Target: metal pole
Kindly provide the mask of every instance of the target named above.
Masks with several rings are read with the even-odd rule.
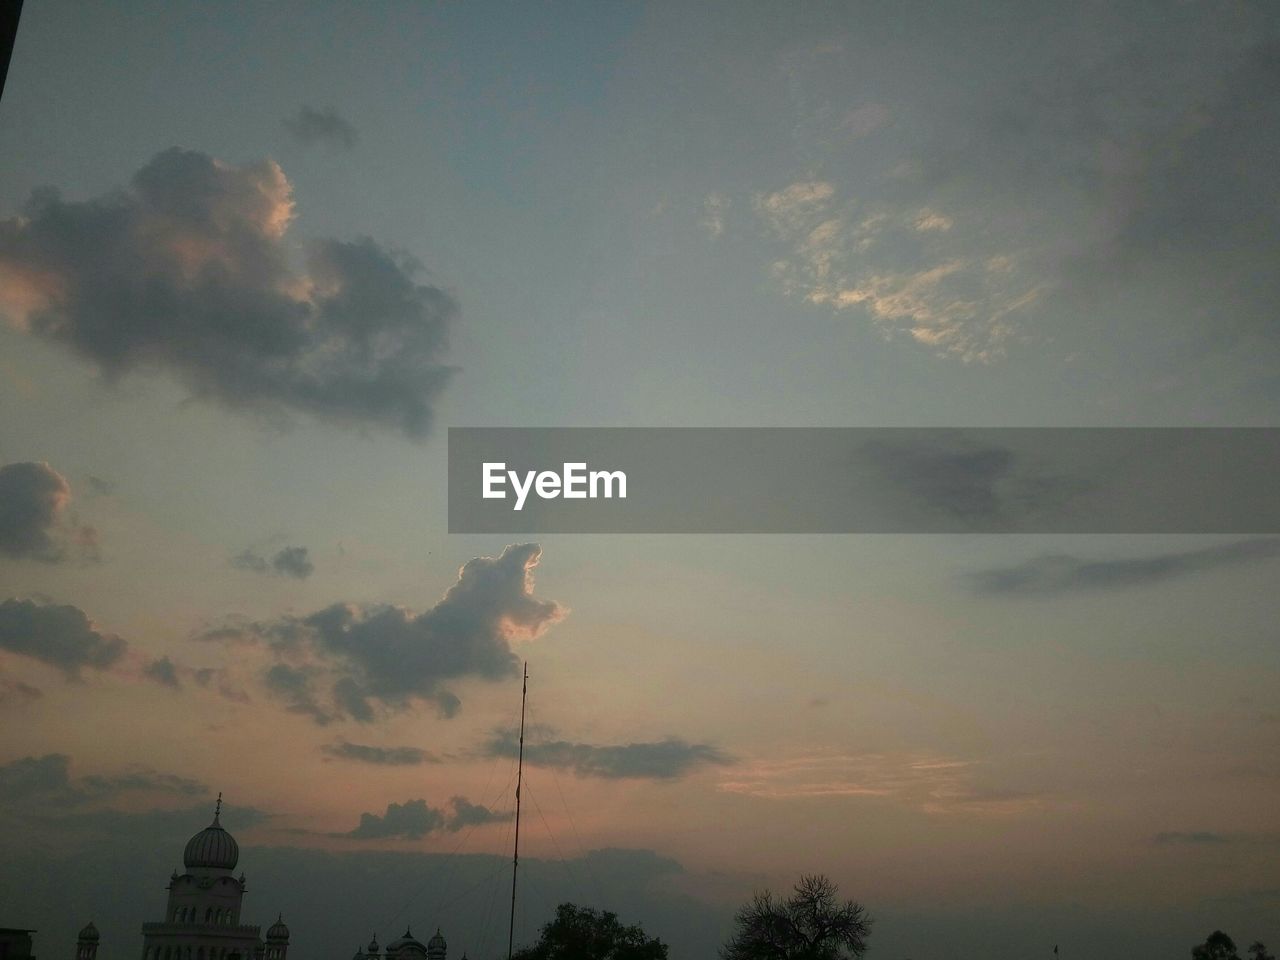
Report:
[[[518,766],[516,799],[515,841],[514,845],[511,908],[509,929],[508,960],[511,960],[513,948],[515,907],[516,903],[516,885],[518,866],[521,795],[524,735],[525,729],[525,706],[527,695],[527,685],[528,673],[526,660],[523,674],[521,719],[519,739]]]

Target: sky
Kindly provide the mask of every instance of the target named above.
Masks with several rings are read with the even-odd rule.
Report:
[[[873,915],[872,957],[958,958],[1182,956],[1218,927],[1242,943],[1280,941],[1279,541],[1262,536],[541,536],[533,540],[447,533],[445,432],[449,426],[1280,426],[1280,192],[1280,13],[1271,2],[981,3],[84,4],[27,0],[0,111],[0,926],[36,927],[40,955],[66,951],[89,918],[103,931],[102,960],[134,954],[187,837],[208,823],[219,790],[249,884],[245,914],[264,925],[283,910],[299,955],[336,955],[368,940],[442,927],[454,954],[485,960],[502,952],[522,661],[530,670],[518,942],[531,941],[562,899],[612,910],[668,942],[673,960],[713,956],[749,896],[821,871]]]

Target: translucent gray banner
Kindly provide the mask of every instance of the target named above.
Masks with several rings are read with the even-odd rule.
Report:
[[[1280,428],[449,428],[449,531],[462,533],[1280,533]]]

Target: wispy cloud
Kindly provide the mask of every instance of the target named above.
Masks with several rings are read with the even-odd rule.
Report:
[[[830,798],[874,798],[893,799],[930,813],[968,813],[990,815],[1017,815],[1041,805],[1043,798],[1035,793],[994,786],[983,781],[983,765],[976,761],[939,756],[872,754],[818,754],[779,760],[746,761],[718,785],[722,791],[778,800]]]
[[[1206,548],[1133,558],[1089,560],[1068,554],[1054,554],[1037,557],[1009,567],[994,568],[967,574],[965,578],[975,593],[997,596],[1024,596],[1033,597],[1140,587],[1223,568],[1268,561],[1280,556],[1280,537],[1250,539]]]
[[[679,738],[671,737],[662,740],[609,745],[593,744],[563,740],[525,740],[524,759],[529,765],[569,769],[577,776],[613,779],[637,779],[670,780],[685,776],[702,767],[728,765],[735,761],[729,754],[709,744],[690,743]],[[515,757],[519,746],[514,731],[500,731],[484,745],[483,752],[488,756]]]
[[[409,746],[396,746],[386,747],[354,743],[340,739],[333,743],[322,746],[322,752],[328,757],[341,760],[347,760],[376,765],[393,766],[415,765],[427,763],[441,763],[440,758],[425,749]]]
[[[1220,845],[1230,843],[1232,839],[1224,834],[1206,831],[1192,831],[1190,832],[1163,832],[1155,834],[1152,838],[1153,843],[1163,845],[1173,844],[1180,845]]]
[[[772,263],[771,272],[784,290],[809,302],[844,310],[859,308],[885,336],[903,333],[940,353],[972,360],[989,360],[1001,354],[1014,333],[1013,316],[1037,301],[1044,290],[1017,269],[1017,258],[974,231],[962,229],[955,216],[933,208],[900,209],[841,200],[833,182],[799,181],[772,193],[756,195],[754,208],[783,247],[783,255]]]
[[[258,573],[273,573],[298,579],[305,579],[315,570],[314,565],[309,556],[309,548],[302,546],[286,546],[268,558],[251,549],[246,549],[232,558],[231,563],[236,568]]]

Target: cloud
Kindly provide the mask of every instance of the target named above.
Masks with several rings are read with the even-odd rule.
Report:
[[[453,371],[440,363],[448,327],[458,309],[453,297],[439,288],[415,282],[416,266],[366,238],[350,242],[323,239],[311,244],[303,273],[290,268],[287,232],[295,211],[289,182],[274,161],[235,166],[198,152],[172,148],[157,155],[135,175],[129,188],[89,201],[66,201],[52,188],[34,192],[22,216],[0,221],[0,306],[21,329],[63,346],[96,365],[109,380],[133,371],[164,371],[176,377],[197,398],[235,410],[278,418],[301,413],[326,422],[391,429],[421,439],[431,426],[435,400]]]
[[[0,603],[0,648],[58,667],[68,679],[78,679],[83,668],[106,670],[119,661],[127,647],[126,641],[115,635],[99,631],[82,611],[73,606],[38,603],[32,600],[8,599]]]
[[[232,624],[201,635],[231,643],[258,643],[276,660],[263,675],[269,690],[285,701],[290,710],[309,715],[321,725],[338,719],[375,720],[381,712],[404,710],[416,700],[432,703],[446,717],[456,714],[461,702],[444,684],[471,676],[494,681],[514,675],[517,661],[511,642],[534,639],[568,613],[563,606],[533,597],[533,573],[542,552],[537,544],[509,545],[498,558],[482,557],[468,561],[442,599],[422,614],[389,605],[371,606],[337,603],[307,616],[288,616],[269,622]]]
[[[296,114],[283,120],[283,125],[296,140],[305,145],[321,144],[336,147],[352,148],[358,140],[358,134],[354,126],[338,114],[331,106],[319,109],[304,104]]]
[[[306,579],[314,570],[314,564],[310,561],[307,547],[296,546],[283,548],[272,557],[272,566],[278,573],[298,579]]]
[[[717,238],[723,235],[725,231],[725,218],[730,206],[730,199],[723,194],[713,192],[705,197],[703,204],[703,214],[699,221],[699,226],[703,227],[711,236]]]
[[[67,522],[63,517],[71,497],[71,488],[65,478],[45,462],[18,462],[0,466],[0,554],[15,558],[55,562],[67,559],[70,547],[80,547],[84,555],[93,557],[96,546],[96,534],[92,528]]]
[[[298,579],[305,579],[315,570],[314,565],[309,558],[308,548],[300,546],[289,546],[280,550],[269,560],[249,548],[232,558],[231,563],[234,567],[252,572],[263,573],[273,572],[279,575],[289,576]]]
[[[42,691],[34,686],[17,679],[0,676],[0,706],[13,703],[29,702],[43,697]]]
[[[567,768],[577,776],[616,779],[626,778],[662,780],[678,779],[701,767],[711,765],[721,766],[733,763],[734,759],[718,748],[707,744],[690,743],[678,738],[670,737],[659,741],[630,743],[618,745],[598,745],[560,740],[541,742],[526,742],[524,748],[524,762],[534,766]],[[493,737],[483,748],[486,756],[515,757],[519,747],[514,731],[502,731]]]
[[[444,827],[451,832],[457,832],[463,829],[493,823],[504,822],[512,818],[509,814],[493,811],[483,805],[475,804],[460,796],[453,796],[450,802],[452,812]]]
[[[93,475],[87,475],[86,480],[93,494],[100,496],[110,496],[115,490],[115,484],[109,480]]]
[[[1230,843],[1230,838],[1222,834],[1205,831],[1193,831],[1191,832],[1161,832],[1153,836],[1152,842],[1157,844],[1214,845]]]
[[[1173,293],[1157,304],[1181,317],[1196,317],[1213,324],[1200,332],[1217,340],[1257,333],[1275,340],[1280,336],[1276,318],[1280,302],[1280,282],[1271,266],[1280,258],[1280,195],[1275,191],[1271,159],[1280,151],[1280,103],[1258,92],[1280,85],[1280,41],[1272,38],[1230,52],[1221,59],[1221,76],[1203,83],[1164,124],[1133,138],[1114,166],[1106,222],[1109,234],[1070,263],[1072,280],[1089,295],[1151,290]]]
[[[462,797],[456,796],[450,800],[451,812],[429,806],[424,799],[409,800],[402,804],[389,803],[383,816],[368,812],[361,814],[359,825],[351,831],[333,836],[357,839],[418,839],[442,829],[453,833],[465,828],[510,819],[506,814],[497,814],[482,805],[474,804]]]
[[[424,749],[410,746],[383,747],[353,743],[341,739],[333,743],[322,746],[321,751],[329,757],[377,765],[399,766],[441,762],[437,756]]]
[[[1000,816],[1018,815],[1039,806],[1044,798],[1034,793],[982,781],[983,765],[975,761],[943,756],[869,753],[856,755],[838,754],[801,755],[781,760],[757,760],[744,763],[718,786],[723,791],[776,800],[792,800],[835,797],[896,799],[929,814],[962,814]]]
[[[904,332],[914,340],[939,352],[969,360],[990,360],[1000,355],[1013,332],[1009,317],[1036,302],[1042,290],[1015,269],[1016,259],[977,231],[957,228],[956,217],[926,206],[904,211],[889,204],[874,205],[839,199],[835,185],[827,181],[802,181],[754,199],[756,212],[783,246],[783,255],[772,263],[771,272],[787,294],[840,310],[861,309],[885,337]]]
[[[1143,557],[1109,560],[1085,560],[1069,554],[1044,555],[1011,567],[995,568],[969,574],[965,577],[973,590],[980,594],[1002,596],[1043,596],[1144,586],[1220,568],[1270,560],[1280,555],[1280,537],[1249,539],[1200,549]]]
[[[207,786],[196,780],[137,766],[120,773],[92,775],[76,778],[70,776],[70,757],[64,754],[52,753],[38,757],[27,756],[0,766],[0,800],[9,808],[38,810],[48,806],[63,807],[110,799],[124,792],[155,792],[183,795],[200,795],[208,792]]]
[[[178,690],[181,685],[179,680],[178,669],[174,663],[167,655],[149,662],[143,669],[143,675],[161,684]]]
[[[1016,527],[1021,521],[1060,504],[1083,489],[1085,482],[1046,473],[1012,450],[1002,446],[961,440],[942,443],[875,440],[863,444],[857,449],[858,462],[867,464],[875,473],[879,486],[895,499],[897,507],[915,522],[957,520],[983,527],[1002,526]]]

